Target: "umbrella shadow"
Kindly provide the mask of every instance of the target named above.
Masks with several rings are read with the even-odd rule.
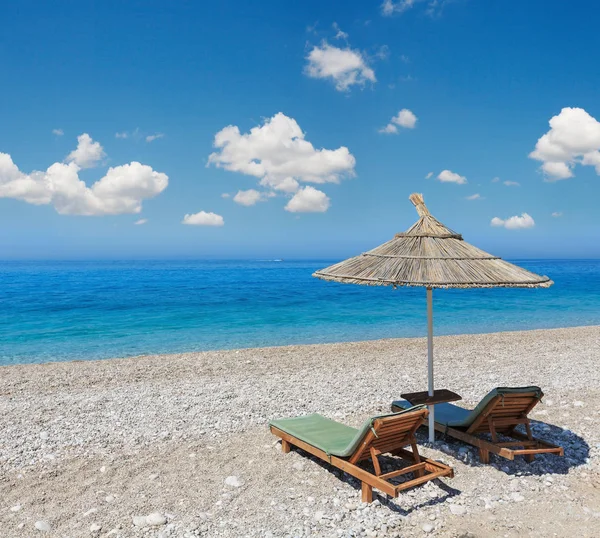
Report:
[[[393,498],[375,489],[373,491],[373,498],[379,500],[380,504],[386,507],[391,511],[395,512],[403,516],[407,516],[413,512],[427,506],[433,506],[444,503],[447,499],[461,494],[461,491],[451,487],[439,479],[435,479],[428,483],[437,485],[440,494],[425,501],[417,499],[415,504],[407,508],[398,505]],[[315,463],[338,478],[338,479],[352,487],[360,495],[361,485],[361,481],[351,475],[308,453],[297,447],[292,447],[292,450]],[[400,458],[386,455],[381,455],[379,458],[382,467],[386,467],[401,468],[397,463],[405,461]],[[412,499],[409,493],[424,486],[415,486],[415,487],[407,489],[400,493],[398,499]],[[373,465],[367,461],[360,465],[366,470],[374,474]],[[407,473],[405,476],[407,481],[415,477],[413,473]],[[397,483],[402,482],[399,479]]]
[[[417,437],[420,443],[440,451],[459,460],[465,464],[474,467],[486,467],[490,465],[509,475],[525,475],[568,474],[569,470],[587,463],[589,456],[590,448],[585,439],[570,430],[532,419],[530,423],[534,437],[554,444],[563,447],[565,455],[561,456],[554,454],[538,454],[531,463],[527,462],[523,456],[516,456],[513,461],[494,454],[490,454],[490,464],[480,464],[477,448],[450,436],[437,432],[438,440],[433,447],[428,443],[425,431],[422,427],[417,433]],[[490,440],[489,436],[481,435],[482,438]],[[525,433],[519,426],[518,431]]]

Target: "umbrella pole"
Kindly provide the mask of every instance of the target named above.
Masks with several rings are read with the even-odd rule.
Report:
[[[428,328],[428,392],[429,396],[434,396],[434,378],[433,355],[433,315],[432,292],[432,288],[428,287],[427,290],[427,306]],[[433,443],[435,441],[434,414],[434,405],[429,405],[429,442]]]

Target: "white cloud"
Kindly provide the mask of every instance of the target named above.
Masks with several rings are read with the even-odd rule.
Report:
[[[232,196],[228,193],[222,193],[221,196],[222,198],[226,199],[231,197]]]
[[[168,184],[168,176],[162,173],[156,172],[150,167],[137,162],[109,168],[106,175],[89,187],[79,177],[80,168],[74,161],[69,163],[54,163],[45,172],[37,171],[26,174],[20,171],[8,154],[0,153],[0,197],[11,198],[37,205],[52,204],[58,213],[66,215],[85,215],[92,216],[137,213],[141,211],[143,200],[154,197],[164,190]]]
[[[187,225],[208,226],[214,226],[216,227],[224,225],[224,220],[222,216],[211,212],[200,211],[199,213],[193,214],[186,214],[183,219],[182,223]]]
[[[506,186],[520,186],[520,183],[515,181],[514,181],[507,180],[502,183]]]
[[[305,186],[298,191],[289,201],[285,207],[285,210],[296,213],[307,212],[326,212],[330,205],[330,200],[325,193],[310,186]]]
[[[241,205],[246,206],[253,206],[258,202],[264,200],[264,194],[254,189],[250,189],[248,190],[239,190],[235,196],[234,195],[233,201]]]
[[[443,170],[437,177],[437,179],[443,182],[448,182],[460,184],[468,183],[466,177],[460,175],[449,170]]]
[[[241,134],[238,127],[231,125],[224,128],[215,135],[214,147],[218,149],[209,156],[207,166],[213,165],[233,172],[237,172],[259,178],[261,185],[285,192],[296,192],[300,182],[315,183],[338,183],[342,178],[354,175],[355,158],[345,146],[334,150],[324,149],[315,149],[313,145],[305,139],[305,135],[296,121],[280,113],[265,121],[263,125],[252,128],[249,133]]]
[[[551,216],[555,218],[558,218],[563,216],[563,212],[562,211],[552,212]]]
[[[427,3],[425,13],[430,16],[433,17],[440,14],[447,3],[448,3],[452,0],[384,0],[381,6],[381,11],[384,16],[391,16],[397,13],[401,14],[418,4]]]
[[[382,134],[397,134],[398,132],[398,128],[394,125],[390,123],[391,124],[388,124],[384,127],[379,129],[378,132]]]
[[[466,197],[467,200],[477,200],[482,198],[480,194],[478,193],[471,195]]]
[[[144,219],[140,219],[134,222],[134,225],[143,225],[147,223],[148,221],[148,219],[142,218]]]
[[[429,179],[433,176],[433,172],[429,172],[425,177],[425,179]]]
[[[413,129],[416,125],[417,121],[417,117],[413,112],[408,109],[403,109],[398,112],[398,114],[392,118],[389,124],[379,130],[380,133],[389,134],[394,134],[398,132],[397,126],[409,129]]]
[[[62,136],[64,135],[64,131],[61,129],[53,129],[51,133],[57,136]]]
[[[349,36],[348,33],[342,31],[338,24],[335,21],[332,26],[333,28],[336,32],[335,39],[340,39],[347,40]]]
[[[492,183],[496,183],[500,181],[500,178],[498,177],[494,177],[491,181]]]
[[[146,142],[150,143],[151,142],[158,139],[164,138],[165,135],[162,133],[157,133],[155,134],[146,136],[145,138]]]
[[[538,139],[534,151],[530,153],[529,157],[542,162],[541,168],[549,182],[573,177],[573,169],[577,164],[594,166],[598,175],[600,175],[600,123],[582,108],[572,108],[566,107],[557,115],[549,120],[550,130]]]
[[[332,46],[325,41],[319,46],[314,46],[306,58],[308,62],[305,68],[305,72],[310,78],[333,79],[337,91],[348,91],[352,85],[364,86],[366,82],[377,82],[373,69],[369,67],[365,58],[361,52],[348,47],[343,49]]]
[[[86,133],[84,133],[77,137],[78,143],[77,148],[74,150],[66,157],[65,162],[75,164],[80,168],[90,168],[96,166],[106,155],[100,143],[98,142],[94,142],[90,136]]]
[[[115,138],[120,139],[125,139],[129,138],[129,133],[124,131],[125,132],[119,132],[115,133]]]
[[[530,215],[523,212],[521,216],[513,216],[505,220],[495,217],[491,220],[491,225],[497,227],[503,227],[507,229],[524,229],[533,227],[535,224],[534,219]]]

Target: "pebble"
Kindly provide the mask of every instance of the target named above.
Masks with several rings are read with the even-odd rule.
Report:
[[[462,516],[466,513],[466,509],[465,507],[460,505],[453,504],[451,505],[450,506],[450,512],[454,515]]]
[[[153,512],[146,517],[146,521],[148,525],[153,526],[160,526],[166,524],[167,520],[165,516],[158,512]]]
[[[35,522],[34,527],[38,530],[42,532],[50,532],[52,529],[51,525],[47,521],[41,520]]]
[[[16,505],[11,507],[10,510],[10,511],[15,512],[19,511],[22,508],[20,504],[18,504]]]
[[[49,438],[49,433],[44,431],[39,434],[39,435],[42,440],[48,440]]]
[[[434,530],[434,526],[430,524],[425,524],[422,526],[422,530],[426,533],[428,534],[430,533]]]
[[[90,526],[90,532],[92,533],[96,533],[98,532],[102,529],[101,525],[95,523]]]
[[[231,475],[233,476],[228,476],[225,480],[225,484],[228,486],[237,488],[242,487],[244,483],[245,482],[238,477],[236,476]]]
[[[520,494],[516,492],[513,492],[510,496],[513,501],[516,502],[520,502],[524,501],[525,497]]]

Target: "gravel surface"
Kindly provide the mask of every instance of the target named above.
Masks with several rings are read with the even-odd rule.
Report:
[[[443,337],[436,338],[436,386],[455,390],[464,397],[459,405],[474,406],[487,391],[498,385],[541,385],[546,395],[533,414],[535,434],[565,447],[565,457],[538,456],[533,464],[492,457],[490,466],[479,465],[475,451],[442,435],[434,447],[427,446],[425,432],[419,433],[423,454],[454,466],[455,479],[431,482],[391,500],[380,494],[372,505],[361,504],[359,484],[343,473],[294,451],[284,455],[266,425],[271,418],[317,412],[355,426],[370,415],[386,411],[400,393],[426,388],[426,340],[405,339],[323,345],[300,346],[0,367],[0,537],[177,537],[382,536],[516,537],[527,536],[600,536],[600,326],[567,329]]]

